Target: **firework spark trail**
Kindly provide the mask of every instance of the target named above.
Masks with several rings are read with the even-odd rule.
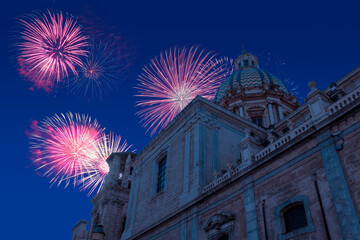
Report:
[[[215,59],[212,64],[221,69],[221,75],[220,73],[221,78],[220,83],[221,83],[227,79],[229,77],[235,72],[234,64],[234,60],[232,58],[226,57],[221,57],[219,58],[215,58]]]
[[[266,51],[264,51],[256,54],[259,58],[264,60],[264,63],[263,63],[266,67],[271,68],[274,72],[276,76],[280,77],[280,78],[290,93],[290,94],[294,94],[296,96],[300,99],[303,99],[304,97],[300,95],[299,89],[299,85],[294,81],[289,78],[286,73],[284,66],[288,65],[285,59],[281,59],[274,54],[274,53]]]
[[[74,81],[71,81],[69,86],[70,90],[78,95],[79,94],[84,96],[88,95],[90,99],[95,98],[99,98],[103,95],[109,93],[116,88],[120,78],[122,74],[123,66],[120,59],[115,52],[106,43],[102,42],[97,42],[93,39],[91,42],[89,50],[89,55],[83,60],[83,64],[79,73],[79,77],[75,77]]]
[[[299,86],[293,81],[288,78],[284,78],[283,81],[284,84],[290,93],[290,94],[294,94],[296,96],[300,98],[301,98],[303,97],[299,97],[300,93],[299,90]]]
[[[125,152],[129,150],[132,146],[127,144],[126,140],[122,142],[120,141],[122,140],[120,136],[116,136],[111,133],[108,135],[104,135],[98,143],[97,146],[97,161],[93,162],[90,168],[86,177],[82,178],[81,177],[77,184],[81,184],[81,190],[89,190],[88,195],[91,195],[97,188],[97,192],[101,191],[102,186],[109,171],[109,167],[106,160],[112,153],[117,152]]]
[[[82,66],[80,56],[86,56],[87,52],[84,48],[88,45],[87,41],[87,37],[83,36],[81,32],[81,27],[77,25],[77,22],[74,18],[65,16],[60,12],[54,13],[48,10],[48,12],[43,14],[38,14],[30,16],[24,19],[19,19],[23,29],[20,34],[22,42],[18,44],[20,52],[18,57],[18,61],[21,66],[24,76],[35,83],[42,81],[50,82],[50,86],[54,83],[59,83],[71,73],[77,76],[76,66]]]
[[[137,113],[141,116],[145,128],[152,129],[151,136],[159,129],[164,127],[183,109],[198,95],[208,99],[212,100],[227,71],[215,58],[214,54],[198,50],[198,47],[192,47],[189,49],[185,48],[179,49],[175,48],[160,54],[160,57],[153,58],[148,66],[143,67],[143,72],[138,78],[139,82],[136,88],[140,91],[136,96],[142,97],[145,99],[137,102],[137,105],[144,108]]]
[[[98,156],[97,149],[97,145],[103,134],[103,130],[95,119],[94,121],[87,115],[74,114],[70,113],[64,114],[56,115],[47,118],[38,125],[32,132],[30,136],[30,147],[34,157],[33,162],[38,166],[37,170],[43,171],[45,176],[51,177],[51,183],[53,184],[57,182],[59,186],[64,181],[67,187],[72,179],[75,185],[78,179],[84,177],[92,166],[92,163],[96,161]]]

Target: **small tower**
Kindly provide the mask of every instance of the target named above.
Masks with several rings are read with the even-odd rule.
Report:
[[[91,213],[91,222],[89,232],[90,239],[100,228],[104,234],[102,239],[107,240],[120,239],[124,228],[128,199],[129,199],[130,185],[129,179],[131,175],[131,171],[130,164],[137,154],[130,152],[123,152],[119,153],[112,153],[106,161],[109,165],[110,169],[102,188],[98,194],[91,200],[94,206]],[[100,231],[96,236],[100,234]]]

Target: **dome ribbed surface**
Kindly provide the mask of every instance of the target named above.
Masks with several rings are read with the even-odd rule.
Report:
[[[215,102],[219,102],[226,94],[226,92],[229,88],[233,89],[241,86],[245,88],[257,86],[261,86],[265,83],[272,85],[278,85],[280,90],[288,94],[289,93],[286,87],[282,81],[278,78],[264,70],[257,67],[251,67],[247,68],[240,69],[234,73],[226,80],[222,84],[219,88],[215,97]]]

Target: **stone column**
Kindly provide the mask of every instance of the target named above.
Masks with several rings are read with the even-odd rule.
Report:
[[[213,159],[212,164],[212,172],[216,171],[218,172],[220,171],[219,160],[219,128],[218,126],[214,126],[212,129],[212,155]]]
[[[184,204],[188,202],[189,188],[189,180],[190,156],[190,128],[192,124],[188,124],[185,128],[185,138],[184,157],[184,166],[183,185],[183,191],[181,196],[180,199],[181,204]]]
[[[205,171],[204,167],[205,161],[205,126],[199,123],[196,124],[194,131],[194,167],[193,165],[194,173],[194,180],[193,180],[195,188],[196,188],[198,193],[200,193],[205,183]]]
[[[252,176],[248,176],[244,181],[245,188],[244,195],[245,215],[246,219],[247,239],[255,240],[259,240],[257,225],[257,220],[256,209],[254,193],[253,185]]]
[[[243,117],[244,117],[244,107],[242,106],[241,105],[239,109],[240,111],[240,116]]]
[[[270,125],[274,124],[275,122],[274,115],[272,107],[272,105],[269,101],[267,105],[268,106],[268,110],[270,119]]]
[[[128,156],[125,163],[125,167],[123,175],[122,180],[121,186],[125,188],[128,188],[129,184],[130,169],[131,159],[131,154],[128,154]]]
[[[329,136],[328,140],[320,143],[325,146],[320,152],[322,160],[333,201],[340,225],[341,231],[343,235],[343,239],[360,239],[360,226],[359,222],[354,205],[347,184],[338,155],[336,149],[333,139]],[[323,135],[318,137],[319,142],[326,138],[326,134],[330,135],[329,131]]]
[[[280,120],[284,118],[283,111],[282,107],[278,104],[277,106],[278,108],[279,118]]]

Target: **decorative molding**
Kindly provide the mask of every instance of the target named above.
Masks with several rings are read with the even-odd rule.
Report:
[[[224,234],[228,234],[234,230],[234,225],[235,215],[227,211],[222,211],[212,216],[206,223],[204,227],[204,231],[208,232],[208,239],[211,240],[216,239]]]
[[[102,202],[101,206],[104,207],[109,204],[115,205],[119,208],[122,208],[125,204],[124,202],[118,199],[106,199]]]
[[[330,115],[334,114],[342,109],[351,103],[360,98],[360,87],[358,87],[351,92],[340,99],[334,103],[329,106],[327,110],[328,114]]]
[[[270,153],[274,151],[285,144],[289,142],[293,139],[301,135],[313,126],[313,123],[311,118],[303,123],[299,126],[288,132],[278,139],[260,151],[256,154],[255,155],[255,161],[257,161],[261,159]]]
[[[219,129],[220,127],[217,120],[215,120],[209,116],[202,113],[198,113],[185,125],[184,130],[185,132],[190,131],[192,130],[197,123],[200,123],[206,126],[206,127],[211,128]]]

